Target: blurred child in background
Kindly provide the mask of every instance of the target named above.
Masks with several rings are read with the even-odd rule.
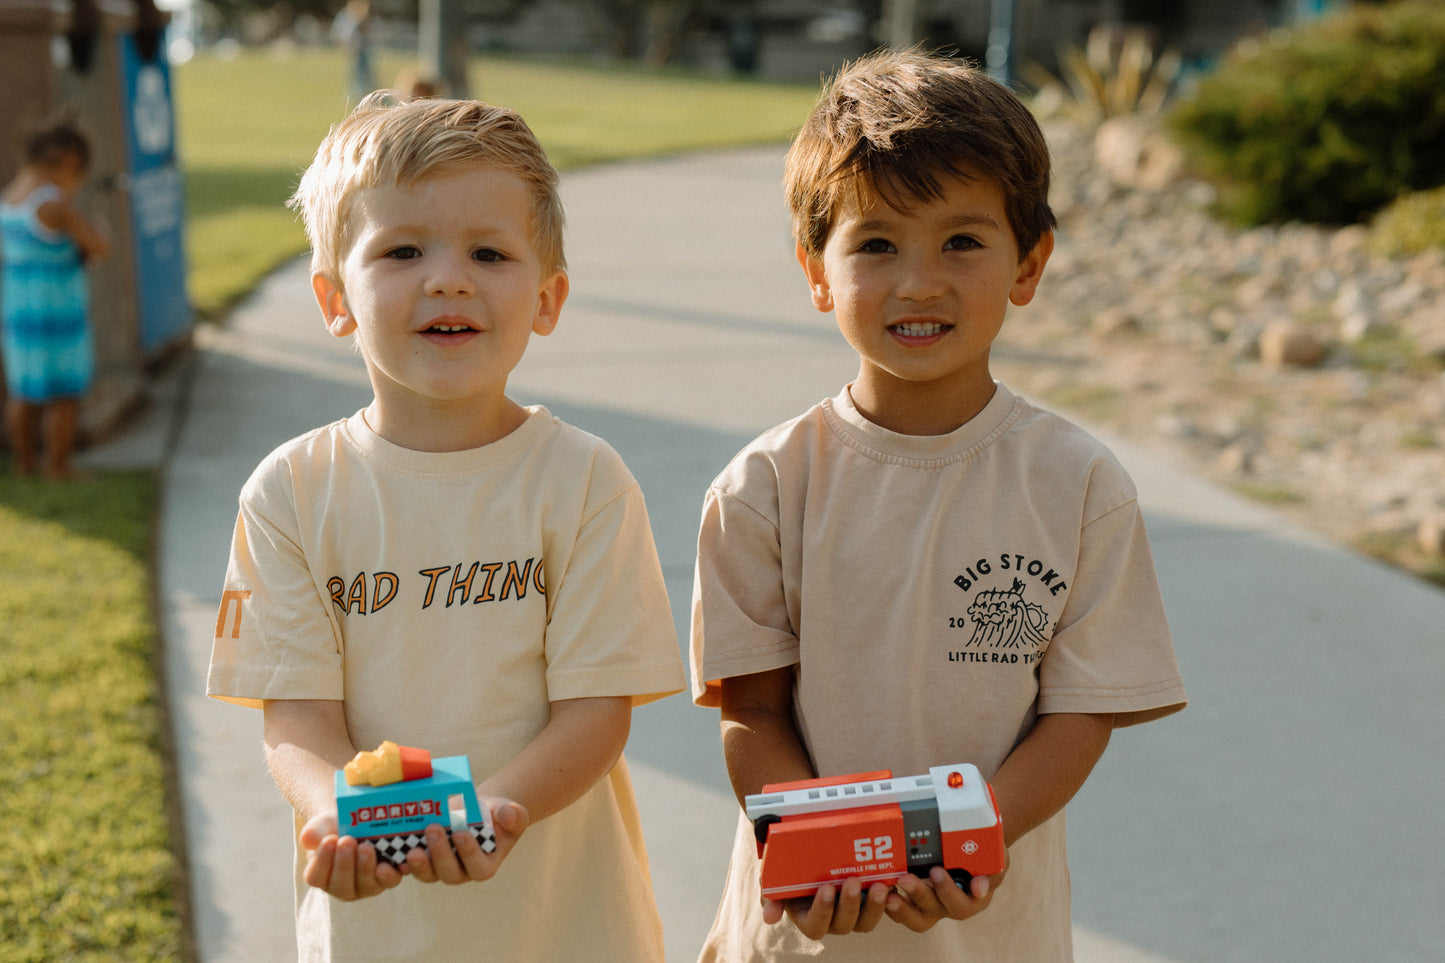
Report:
[[[72,200],[89,172],[91,148],[87,137],[68,118],[42,123],[24,139],[22,167],[0,196],[0,344],[8,393],[4,418],[18,474],[31,474],[39,470],[43,448],[45,475],[57,479],[73,477],[72,460],[80,400],[92,382],[95,361],[88,316],[87,265],[109,254],[109,240],[99,227],[79,212]]]

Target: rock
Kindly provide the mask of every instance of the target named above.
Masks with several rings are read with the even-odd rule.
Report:
[[[1368,315],[1373,313],[1374,304],[1358,281],[1352,279],[1341,284],[1332,303],[1332,310],[1336,318],[1342,320],[1359,315]]]
[[[1441,367],[1445,367],[1445,331],[1432,333],[1422,340],[1419,346],[1422,355]]]
[[[1272,368],[1294,367],[1303,368],[1317,368],[1324,360],[1328,352],[1328,346],[1311,331],[1291,321],[1281,321],[1268,324],[1260,335],[1259,345],[1260,357],[1264,364]]]
[[[1266,301],[1283,293],[1284,289],[1283,281],[1278,275],[1271,273],[1261,273],[1241,283],[1235,293],[1235,301],[1241,308],[1248,310],[1256,308]]]
[[[1386,291],[1379,298],[1380,310],[1389,315],[1395,316],[1409,314],[1416,305],[1423,302],[1428,297],[1424,285],[1416,281],[1407,280],[1401,284]]]
[[[1368,239],[1368,229],[1362,225],[1351,225],[1335,231],[1329,240],[1329,248],[1332,254],[1339,255],[1351,255],[1363,250]]]
[[[1369,336],[1380,331],[1381,327],[1373,316],[1367,312],[1359,311],[1342,317],[1339,327],[1340,340],[1348,344],[1357,344]]]
[[[1237,476],[1249,474],[1253,469],[1254,453],[1248,445],[1243,443],[1237,443],[1229,446],[1221,451],[1216,461],[1216,465],[1221,472],[1229,476]]]
[[[1094,157],[1097,164],[1117,186],[1152,191],[1157,191],[1176,183],[1184,169],[1184,152],[1165,135],[1156,123],[1138,115],[1124,115],[1106,119],[1099,126],[1094,138]]]
[[[1420,547],[1429,555],[1433,557],[1445,556],[1445,516],[1435,516],[1421,521],[1417,531],[1417,537]]]
[[[1113,307],[1096,314],[1091,325],[1092,332],[1103,337],[1115,337],[1135,334],[1142,330],[1142,326],[1138,319],[1126,309],[1121,307]]]

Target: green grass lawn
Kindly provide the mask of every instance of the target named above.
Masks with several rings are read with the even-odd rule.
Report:
[[[0,473],[0,704],[0,836],[6,856],[0,865],[0,961],[179,959],[185,932],[176,907],[176,868],[168,835],[163,721],[159,701],[151,595],[151,525],[158,485],[146,474],[111,474],[95,481],[56,485]]]
[[[0,828],[7,858],[0,862],[0,963],[59,960],[170,960],[187,958],[187,942],[168,809],[165,742],[153,600],[151,528],[159,482],[145,473],[103,473],[91,482],[57,485],[15,477],[0,463],[0,745]],[[306,248],[301,228],[283,204],[322,135],[343,116],[346,62],[341,54],[309,51],[282,57],[253,51],[231,61],[201,57],[176,70],[177,115],[188,194],[190,287],[200,313],[216,317],[281,262]],[[474,95],[517,108],[528,118],[559,167],[696,149],[784,140],[806,114],[815,94],[807,88],[708,80],[651,72],[479,60],[473,68]],[[406,62],[397,57],[382,60],[381,77],[392,77]],[[218,591],[226,560],[215,559]]]
[[[186,179],[191,298],[203,316],[219,315],[277,264],[307,249],[297,217],[283,206],[322,137],[345,114],[348,62],[343,52],[307,50],[282,54],[252,50],[231,61],[202,56],[176,69],[175,80],[179,136]],[[477,59],[471,67],[472,96],[517,109],[535,130],[558,168],[707,148],[784,141],[802,122],[817,95],[813,87],[701,78],[668,72],[488,59]],[[409,61],[395,54],[380,59],[379,79],[392,79]]]

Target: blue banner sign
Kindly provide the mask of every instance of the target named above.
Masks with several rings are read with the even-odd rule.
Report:
[[[141,350],[149,354],[182,338],[192,326],[192,315],[187,294],[184,240],[184,186],[177,158],[171,77],[163,43],[155,61],[144,60],[132,36],[120,34],[121,91],[126,150]]]

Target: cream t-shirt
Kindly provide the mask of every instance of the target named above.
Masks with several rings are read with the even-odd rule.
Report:
[[[371,431],[362,413],[298,437],[269,455],[244,487],[213,647],[208,694],[245,705],[288,699],[343,699],[349,732],[357,748],[373,748],[385,739],[429,749],[435,756],[466,754],[478,783],[516,755],[546,725],[551,700],[630,695],[636,705],[681,690],[686,680],[641,491],[613,449],[534,407],[524,425],[494,444],[461,453],[422,453],[393,446]],[[574,805],[528,829],[492,881],[455,887],[409,881],[377,898],[345,905],[303,884],[304,852],[297,849],[298,934],[301,959],[647,960],[661,958],[661,933],[626,763],[621,762]]]
[[[796,722],[819,776],[885,769],[910,776],[940,764],[972,762],[991,777],[1041,713],[1116,713],[1118,726],[1143,722],[1183,708],[1185,698],[1134,486],[1111,453],[1084,431],[999,387],[984,411],[956,431],[944,436],[902,436],[866,421],[844,392],[755,440],[723,471],[705,497],[693,603],[692,694],[698,705],[717,706],[719,679],[794,666]],[[1016,842],[1007,878],[987,911],[964,923],[945,921],[920,935],[885,920],[874,932],[812,943],[789,924],[768,927],[760,920],[757,849],[749,825],[740,818],[726,892],[703,958],[729,961],[810,958],[826,946],[828,958],[843,960],[1066,960],[1072,955],[1063,813]]]

